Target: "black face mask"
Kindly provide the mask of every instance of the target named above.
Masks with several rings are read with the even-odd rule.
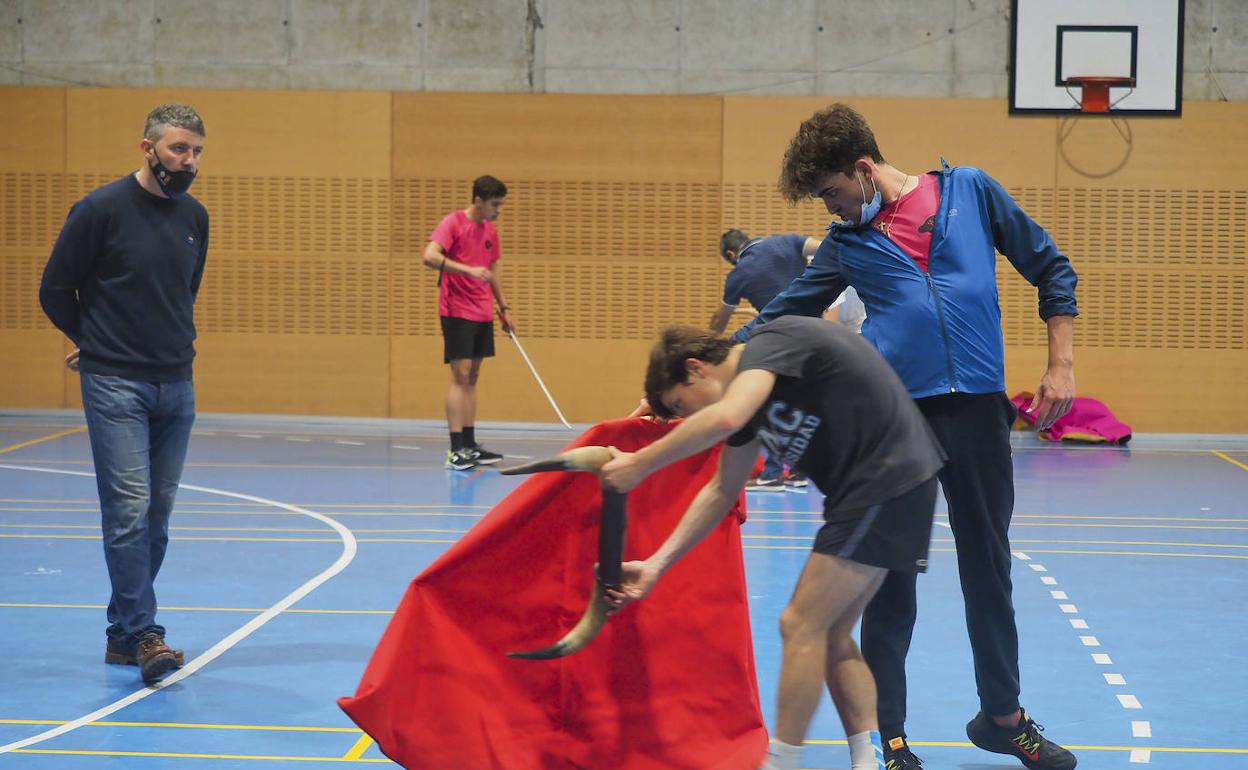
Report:
[[[158,185],[164,194],[170,198],[176,198],[186,193],[196,177],[196,172],[179,170],[171,171],[162,164],[159,157],[153,148],[153,162],[151,167]]]

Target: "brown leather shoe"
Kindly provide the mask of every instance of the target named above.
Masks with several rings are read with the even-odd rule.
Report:
[[[104,660],[105,664],[120,665],[138,665],[138,659],[119,641],[108,639]],[[180,649],[171,650],[175,657],[177,667],[184,665],[184,651]]]
[[[141,677],[144,683],[150,684],[156,681],[178,665],[174,652],[166,644],[163,638],[153,634],[139,639],[136,646],[136,656],[140,671]]]

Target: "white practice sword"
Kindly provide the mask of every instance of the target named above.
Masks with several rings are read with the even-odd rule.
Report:
[[[565,418],[528,356],[520,342],[513,331],[508,331],[510,338],[514,342],[522,357],[562,424],[570,430],[572,427]]]

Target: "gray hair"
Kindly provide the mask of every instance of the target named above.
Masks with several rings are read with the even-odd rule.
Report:
[[[169,103],[159,105],[150,111],[147,116],[144,129],[144,137],[154,142],[160,139],[169,128],[180,128],[193,132],[202,136],[206,136],[202,119],[192,107],[181,104]]]

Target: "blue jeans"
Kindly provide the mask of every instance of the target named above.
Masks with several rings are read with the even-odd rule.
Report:
[[[764,466],[758,478],[771,479],[779,479],[783,477],[783,473],[784,467],[779,452],[770,452],[764,448]]]
[[[168,525],[187,450],[195,414],[194,389],[191,380],[168,383],[139,382],[118,377],[83,373],[81,377],[82,400],[91,444],[101,509],[104,549],[112,590],[107,612],[107,637],[130,647],[139,637],[154,633],[163,637],[165,630],[154,622],[157,609],[154,582],[164,559],[168,541]]]

